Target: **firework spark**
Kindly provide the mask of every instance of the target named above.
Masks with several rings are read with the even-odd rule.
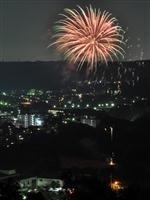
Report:
[[[86,8],[85,12],[79,5],[76,9],[65,9],[65,14],[60,14],[64,19],[59,20],[55,26],[56,32],[54,36],[55,41],[49,46],[55,45],[59,51],[65,55],[65,59],[69,61],[74,63],[78,63],[79,69],[85,63],[87,63],[88,71],[92,71],[97,69],[97,64],[100,62],[108,63],[108,61],[113,61],[114,57],[118,59],[119,55],[123,56],[124,52],[123,48],[121,47],[123,43],[124,32],[121,27],[117,25],[117,19],[113,17],[110,13],[106,12],[107,11],[102,12],[98,9],[93,9],[91,6]]]

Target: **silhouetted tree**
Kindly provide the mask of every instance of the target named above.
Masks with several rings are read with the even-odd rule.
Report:
[[[3,182],[0,183],[0,191],[1,197],[0,195],[0,200],[22,200],[21,195],[20,195],[18,190],[19,188],[19,184],[13,179],[8,179],[7,181]]]

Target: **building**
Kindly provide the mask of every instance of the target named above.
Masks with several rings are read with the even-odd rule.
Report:
[[[99,123],[101,121],[96,119],[97,118],[91,117],[86,116],[81,118],[81,122],[82,124],[86,124],[95,128]]]
[[[57,191],[62,190],[64,184],[62,180],[58,179],[43,178],[35,177],[31,177],[29,178],[28,178],[20,180],[19,184],[21,189],[21,191],[35,190],[36,189],[41,188],[41,189],[46,187],[47,189],[48,187],[49,191]]]
[[[19,174],[16,173],[16,170],[12,169],[13,170],[4,170],[0,169],[0,183],[4,183],[11,179],[12,179],[16,180],[14,179],[18,178]]]
[[[17,118],[17,126],[23,126],[24,128],[28,128],[30,126],[43,126],[44,122],[43,116],[42,116],[38,114],[19,114]]]

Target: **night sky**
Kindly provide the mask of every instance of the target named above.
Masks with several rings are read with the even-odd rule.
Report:
[[[50,41],[53,31],[54,22],[58,20],[59,18],[58,14],[63,12],[63,9],[67,7],[70,8],[75,8],[77,4],[83,6],[91,4],[94,7],[101,8],[102,11],[105,10],[112,13],[118,20],[123,29],[127,31],[126,35],[129,41],[128,42],[126,50],[126,60],[150,59],[150,25],[149,21],[150,17],[150,0],[87,0],[83,1],[71,0],[0,0],[0,60],[3,61],[22,61],[26,60],[31,61],[40,60],[44,61],[51,60],[60,60],[64,57],[58,54],[54,48],[46,48]]]

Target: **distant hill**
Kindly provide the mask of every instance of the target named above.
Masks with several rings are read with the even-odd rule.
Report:
[[[0,89],[26,89],[30,88],[49,89],[53,89],[57,88],[64,87],[70,82],[74,80],[95,79],[100,79],[104,78],[111,81],[121,79],[123,80],[130,79],[131,74],[130,72],[132,67],[134,69],[134,73],[139,75],[144,82],[141,87],[147,86],[147,90],[149,89],[150,75],[150,61],[143,61],[121,62],[117,62],[109,63],[108,66],[103,65],[99,65],[97,71],[95,75],[91,73],[91,76],[87,77],[85,72],[86,66],[83,66],[82,70],[77,72],[75,65],[74,67],[70,65],[63,61],[53,61],[45,62],[37,61],[35,62],[0,62],[0,67],[1,71],[0,76]],[[125,73],[125,68],[130,69]],[[142,87],[141,90],[142,92]]]

